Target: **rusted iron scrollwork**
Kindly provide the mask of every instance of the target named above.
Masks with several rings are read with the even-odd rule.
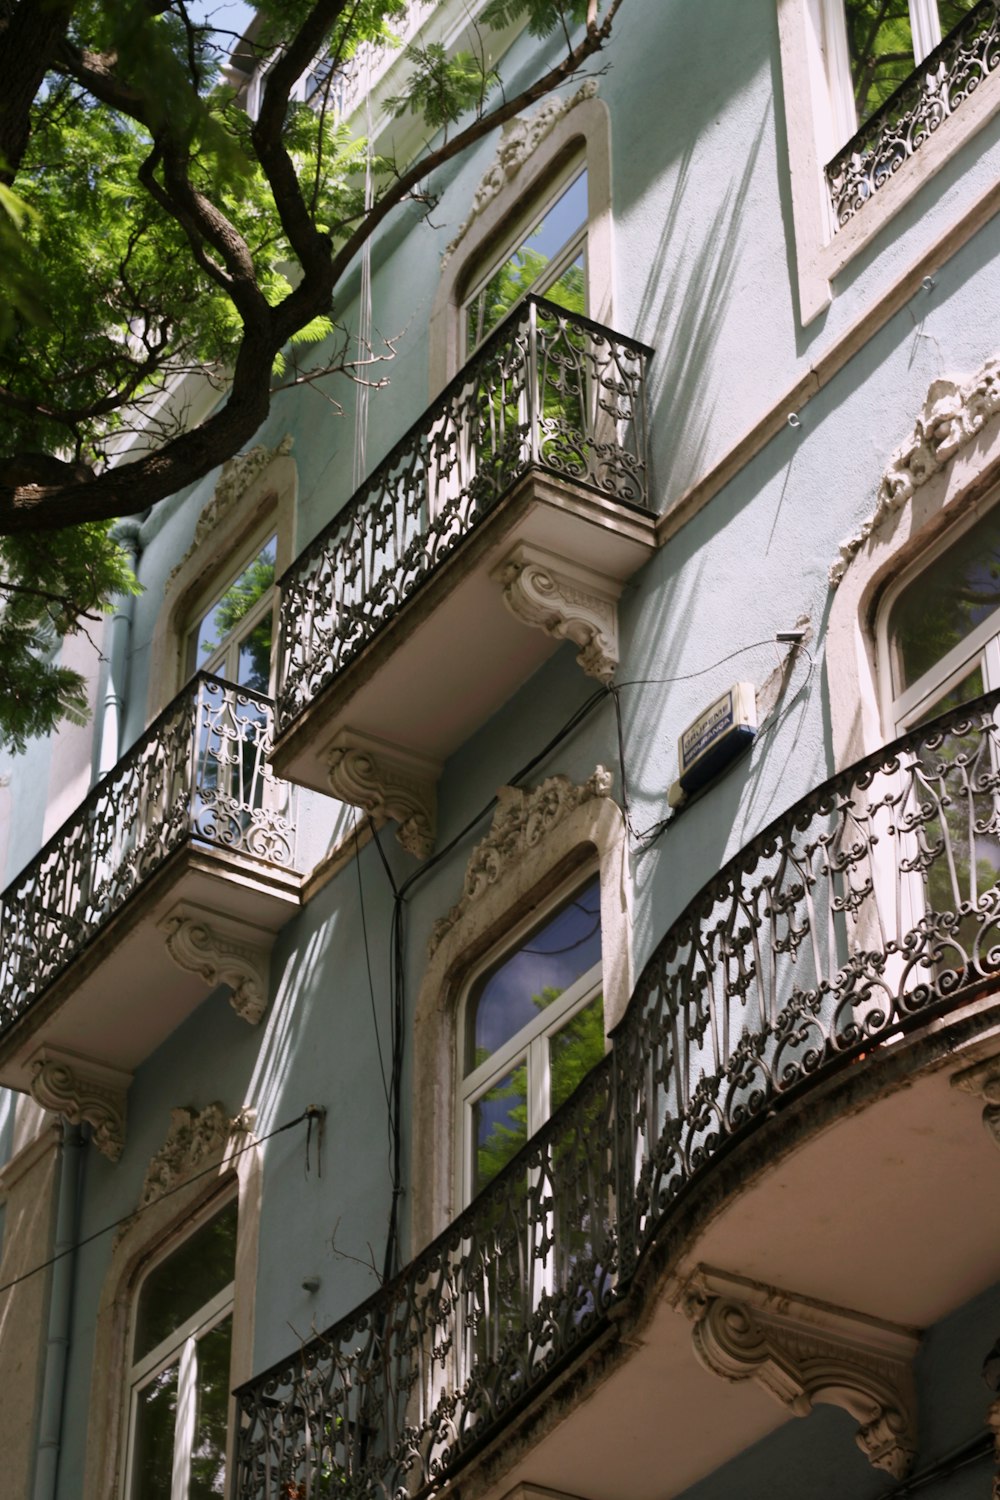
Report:
[[[642,507],[647,503],[644,383],[647,348],[532,295],[519,305],[282,578],[277,721],[281,731],[344,669],[529,469],[540,470],[595,490],[615,500]]]
[[[238,1500],[316,1500],[331,1496],[417,1497],[442,1483],[607,1324],[608,1309],[626,1290],[642,1257],[687,1189],[776,1109],[853,1059],[870,1056],[1000,972],[1000,693],[994,693],[909,734],[825,783],[779,818],[722,868],[669,929],[644,970],[609,1052],[562,1108],[434,1243],[355,1312],[240,1389]]]
[[[957,111],[1000,63],[1000,9],[996,0],[981,0],[871,116],[827,165],[826,178],[836,227],[846,225],[948,118]]]
[[[273,778],[267,759],[272,737],[272,704],[258,694],[201,674],[177,696],[0,897],[0,1031],[12,1024],[185,840],[221,848],[273,865],[289,868],[294,863],[294,826],[290,813],[291,788]]]

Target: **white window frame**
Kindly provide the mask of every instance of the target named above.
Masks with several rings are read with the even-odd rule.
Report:
[[[807,326],[832,303],[832,280],[940,168],[1000,110],[1000,69],[988,75],[955,114],[943,121],[900,172],[895,173],[846,225],[835,231],[825,178],[825,166],[855,130],[842,0],[777,0],[789,167],[795,235],[800,322]],[[913,38],[925,57],[928,41],[939,25],[934,0],[910,0],[919,17]],[[927,18],[934,8],[933,30]]]
[[[233,1279],[139,1360],[132,1360],[127,1373],[127,1426],[126,1453],[122,1476],[121,1500],[130,1500],[132,1492],[135,1432],[140,1391],[163,1370],[178,1362],[178,1376],[171,1500],[187,1500],[191,1453],[197,1414],[196,1348],[198,1340],[229,1316],[233,1321],[233,1339],[235,1335],[236,1264]],[[232,1193],[223,1199],[215,1198],[148,1260],[132,1293],[129,1338],[130,1350],[135,1336],[135,1315],[146,1279],[179,1251],[190,1237],[237,1201]],[[234,1450],[235,1404],[231,1393],[236,1382],[233,1377],[234,1353],[231,1341],[226,1447],[226,1492],[229,1492]]]
[[[569,986],[555,1002],[544,1009],[469,1074],[463,1073],[473,1006],[480,980],[514,953],[532,934],[540,931],[572,898],[599,877],[598,870],[578,871],[549,898],[543,909],[517,925],[469,975],[464,990],[456,1033],[457,1055],[455,1075],[460,1084],[455,1114],[457,1134],[455,1156],[457,1172],[456,1200],[464,1206],[474,1197],[475,1134],[473,1128],[473,1109],[486,1092],[524,1059],[527,1065],[528,1110],[527,1133],[528,1141],[547,1121],[551,1115],[548,1043],[573,1017],[587,1007],[603,989],[603,957]],[[608,1045],[605,1019],[605,1051]]]

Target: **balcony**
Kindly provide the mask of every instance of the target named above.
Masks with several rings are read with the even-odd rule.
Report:
[[[828,164],[825,171],[834,225],[842,229],[931,137],[941,124],[969,100],[997,66],[1000,18],[995,0],[980,0],[923,60],[914,71],[866,121]]]
[[[575,642],[584,671],[605,680],[617,664],[617,599],[623,584],[649,556],[656,542],[648,489],[644,403],[647,348],[533,296],[508,318],[282,578],[275,768],[283,777],[398,819],[403,843],[421,855],[433,842],[434,788],[441,763],[496,711],[564,640]]]
[[[857,1439],[870,1462],[900,1476],[912,1458],[914,1403],[904,1367],[917,1344],[913,1333],[996,1280],[996,1157],[968,1092],[1000,1098],[1000,1063],[947,1076],[956,1048],[997,1031],[1000,1008],[991,1000],[1000,966],[1000,693],[994,693],[911,733],[830,780],[780,817],[716,874],[665,934],[647,965],[607,1055],[563,1107],[438,1239],[355,1311],[240,1389],[238,1500],[357,1495],[425,1496],[479,1463],[468,1492],[500,1496],[521,1481],[599,1500],[620,1495],[622,1441],[629,1444],[629,1493],[637,1500],[665,1500],[778,1426],[790,1412],[753,1385],[756,1329],[768,1324],[767,1280],[802,1294],[780,1305],[800,1307],[814,1347],[818,1324],[850,1375],[860,1346],[876,1350],[878,1370],[897,1369],[902,1396],[885,1423],[885,1389],[869,1383],[851,1412],[875,1411]],[[753,1335],[724,1368],[710,1311],[736,1299]],[[928,1235],[929,1215],[963,1226],[961,1235]]]
[[[45,1105],[90,1120],[109,1156],[120,1152],[125,1092],[132,1072],[218,984],[230,984],[235,1008],[248,1020],[258,1020],[267,998],[267,960],[275,932],[299,907],[291,788],[275,780],[267,762],[272,726],[272,704],[254,693],[202,674],[180,693],[0,897],[0,1084],[31,1092]]]

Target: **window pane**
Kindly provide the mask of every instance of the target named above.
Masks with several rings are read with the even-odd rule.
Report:
[[[527,1061],[521,1063],[488,1090],[473,1106],[472,1111],[475,1152],[473,1193],[477,1192],[496,1176],[527,1140],[528,1101],[527,1096]]]
[[[586,310],[585,295],[585,258],[581,255],[570,265],[563,270],[553,282],[542,289],[545,297],[571,313],[584,315]]]
[[[943,713],[983,694],[985,690],[982,668],[978,665],[974,670],[946,693],[936,699],[921,712],[914,724],[925,723]]]
[[[134,1359],[139,1361],[232,1281],[234,1272],[237,1216],[237,1204],[235,1198],[226,1208],[194,1233],[172,1254],[147,1276],[140,1291],[136,1319]]]
[[[550,1103],[553,1113],[560,1107],[604,1055],[605,1043],[603,996],[599,995],[573,1017],[550,1039],[549,1048],[550,1072]]]
[[[227,1317],[199,1340],[197,1346],[197,1381],[198,1409],[194,1444],[192,1452],[188,1500],[205,1500],[224,1495],[226,1471],[226,1450],[231,1334],[231,1315]]]
[[[478,345],[529,290],[544,283],[546,268],[587,224],[587,174],[584,170],[548,209],[541,221],[520,242],[517,247],[493,273],[486,284],[467,305],[467,352],[471,353]],[[579,306],[574,302],[561,302],[572,310],[584,312],[582,264],[579,276]]]
[[[131,1500],[171,1500],[174,1433],[177,1405],[178,1364],[174,1363],[157,1375],[136,1394],[136,1409],[132,1461]]]
[[[938,8],[941,31],[943,38],[962,21],[978,0],[939,0]]]
[[[914,69],[914,53],[908,0],[845,0],[846,27],[855,107],[859,125],[875,112]]]
[[[276,537],[272,536],[265,544],[255,558],[228,587],[202,618],[198,626],[195,654],[195,669],[201,668],[220,648],[252,608],[274,585],[276,550]]]
[[[238,685],[266,694],[269,686],[273,618],[270,610],[240,642],[237,676]]]
[[[944,555],[906,587],[892,608],[889,620],[889,636],[897,679],[896,692],[918,680],[1000,606],[1000,508],[995,508],[966,532]]]
[[[472,1071],[553,1003],[568,987],[601,960],[600,901],[599,881],[596,877],[484,979],[478,993],[470,1002],[466,1033],[466,1074]]]

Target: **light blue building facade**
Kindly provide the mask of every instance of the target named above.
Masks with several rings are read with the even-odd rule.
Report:
[[[387,360],[369,367],[377,386],[282,391],[248,452],[122,529],[143,591],[108,620],[100,647],[67,643],[91,681],[92,717],[0,767],[0,1378],[0,1430],[13,1496],[305,1500],[332,1495],[685,1499],[990,1494],[1000,1308],[1000,905],[1000,739],[1000,298],[1000,20],[994,0],[892,6],[913,54],[878,72],[858,38],[880,8],[862,0],[625,0],[599,66],[458,158],[382,228],[337,313]],[[378,146],[418,147],[381,109],[407,64],[394,54],[366,64]],[[508,93],[561,51],[515,27],[496,44]],[[456,46],[469,6],[413,5],[414,33]],[[196,422],[218,395],[193,379],[176,398]],[[365,87],[343,96],[363,129]]]

